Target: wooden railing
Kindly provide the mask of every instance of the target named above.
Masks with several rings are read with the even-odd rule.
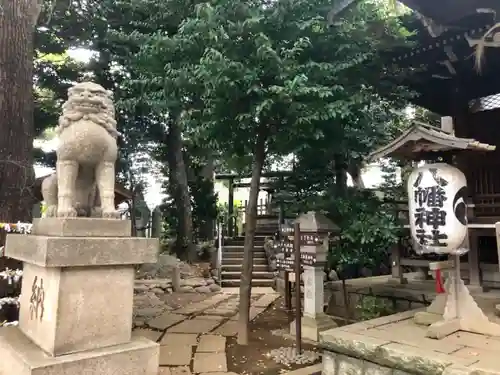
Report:
[[[500,217],[500,194],[481,194],[474,197],[474,203],[469,205],[473,210],[473,216],[478,217]]]

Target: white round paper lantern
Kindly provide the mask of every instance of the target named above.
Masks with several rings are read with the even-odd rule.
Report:
[[[432,253],[450,253],[463,252],[462,246],[467,234],[466,180],[465,176],[459,169],[444,163],[426,164],[414,170],[409,177],[408,182],[409,206],[409,215],[411,235],[416,247],[416,251]]]

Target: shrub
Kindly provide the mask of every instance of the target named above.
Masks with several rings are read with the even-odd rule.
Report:
[[[387,299],[381,298],[374,296],[363,296],[359,301],[356,306],[356,310],[361,320],[369,320],[384,316],[390,315],[395,313],[395,312],[391,304]]]

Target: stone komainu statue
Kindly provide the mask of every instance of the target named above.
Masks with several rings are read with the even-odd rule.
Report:
[[[115,164],[118,152],[116,140],[119,134],[116,129],[115,111],[112,99],[112,93],[97,84],[89,82],[75,84],[68,92],[68,100],[63,106],[57,130],[59,142],[56,152],[57,158],[56,173],[47,177],[42,184],[42,195],[47,206],[46,217],[74,217],[78,216],[112,218],[119,218],[119,214],[116,210],[114,204]]]

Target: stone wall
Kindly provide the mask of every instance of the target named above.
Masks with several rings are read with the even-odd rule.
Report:
[[[426,306],[432,301],[435,295],[433,291],[428,292],[403,286],[392,285],[388,286],[377,283],[377,278],[383,278],[383,276],[356,280],[375,279],[371,285],[367,286],[366,283],[352,283],[351,279],[346,284],[348,304],[348,317],[346,311],[344,293],[341,282],[331,282],[325,283],[325,295],[326,313],[329,315],[357,320],[361,318],[361,311],[356,307],[361,303],[363,298],[367,296],[374,296],[383,304],[387,305],[392,313],[402,312]]]
[[[322,375],[401,375],[412,375],[409,373],[404,371],[392,369],[372,362],[328,351],[324,351],[323,356],[323,370]]]
[[[417,281],[413,278],[419,275],[416,273],[409,273],[405,275],[411,283],[402,285],[388,283],[390,276],[379,276],[346,280],[346,285],[348,301],[348,317],[347,317],[344,298],[344,294],[341,281],[330,281],[325,283],[325,298],[324,303],[326,307],[325,312],[329,315],[356,320],[361,318],[359,309],[356,308],[364,296],[376,296],[381,302],[385,302],[391,308],[391,312],[401,312],[422,307],[429,305],[435,296],[433,281]],[[281,276],[276,279],[276,287],[278,292],[284,296],[284,281]],[[293,272],[290,276],[290,280],[294,281]]]

